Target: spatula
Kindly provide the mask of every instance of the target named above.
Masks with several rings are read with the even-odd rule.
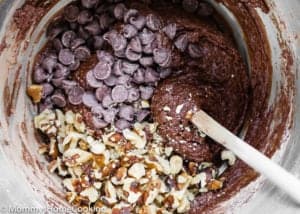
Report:
[[[270,180],[270,181],[288,194],[300,204],[300,181],[293,175],[277,164],[267,157],[250,145],[232,133],[216,121],[206,113],[204,111],[200,110],[193,115],[191,121],[197,128],[215,141],[234,153],[238,157],[258,172],[263,175]]]

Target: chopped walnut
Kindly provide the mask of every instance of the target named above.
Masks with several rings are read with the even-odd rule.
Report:
[[[51,161],[48,166],[49,171],[57,174],[63,178],[63,186],[66,191],[66,198],[68,202],[77,207],[93,206],[101,209],[101,213],[115,214],[124,212],[129,213],[187,213],[191,203],[199,192],[216,191],[223,187],[223,180],[216,177],[216,171],[211,163],[205,163],[185,162],[181,156],[174,154],[172,147],[165,147],[162,139],[157,132],[157,123],[136,123],[133,129],[126,129],[121,134],[112,129],[106,129],[100,137],[95,137],[86,127],[81,116],[70,111],[64,113],[59,110],[53,111],[46,110],[34,118],[34,126],[49,137],[49,143],[40,147],[40,153],[46,155]],[[228,151],[223,151],[222,159],[227,160],[232,164],[233,160]],[[150,132],[152,136],[151,140],[146,137]]]
[[[145,174],[145,166],[143,164],[139,163],[136,163],[134,164],[130,167],[128,171],[128,175],[129,175],[137,179],[138,179],[142,178]]]
[[[28,96],[30,96],[32,99],[34,103],[39,103],[41,100],[42,99],[43,87],[42,85],[32,85],[27,88],[27,92]]]
[[[177,174],[182,170],[183,166],[183,160],[180,156],[176,155],[175,155],[171,157],[170,160],[170,170],[171,174]]]
[[[221,189],[223,186],[223,182],[219,180],[212,179],[207,185],[208,190],[212,190],[212,191]]]
[[[228,150],[225,150],[221,152],[221,159],[223,160],[227,160],[229,165],[231,166],[235,164],[236,158],[237,157],[233,154],[234,153]]]

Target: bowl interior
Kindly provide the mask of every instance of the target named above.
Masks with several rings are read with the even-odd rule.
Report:
[[[44,207],[49,205],[59,207],[70,207],[65,201],[59,179],[47,171],[47,164],[43,157],[38,154],[39,137],[33,128],[32,119],[36,112],[35,108],[26,96],[26,86],[31,83],[30,75],[33,65],[34,57],[46,42],[45,33],[46,26],[55,14],[72,0],[59,1],[25,32],[21,32],[13,21],[13,15],[17,9],[23,5],[25,1],[19,0],[14,1],[4,0],[0,4],[0,66],[1,70],[0,89],[0,138],[0,169],[4,172],[0,177],[0,197],[3,201],[3,205],[22,205],[38,207]],[[291,0],[291,4],[287,5],[277,0],[268,3],[271,9],[267,15],[259,9],[254,11],[260,19],[266,32],[271,53],[272,71],[271,93],[268,100],[268,105],[264,114],[269,120],[263,128],[268,129],[268,134],[259,139],[266,142],[277,141],[282,145],[277,151],[265,151],[277,161],[281,163],[289,170],[299,175],[300,158],[297,154],[300,149],[300,145],[295,144],[300,137],[296,130],[299,130],[300,112],[299,108],[300,96],[297,90],[300,84],[297,78],[300,61],[299,39],[295,39],[295,34],[300,31],[300,27],[292,17],[300,17],[300,3],[296,0]],[[268,211],[272,210],[276,213],[281,213],[283,209],[288,213],[294,213],[297,208],[285,195],[262,178],[260,178],[253,182],[229,200],[218,207],[216,212],[238,212],[243,208],[243,213],[247,213]],[[256,60],[249,52],[250,47],[245,38],[247,34],[243,28],[243,24],[233,9],[225,4],[210,0],[209,2],[215,7],[233,29],[233,34],[237,42],[239,50],[247,63],[251,75],[251,67]],[[245,125],[240,137],[246,137],[251,126]]]

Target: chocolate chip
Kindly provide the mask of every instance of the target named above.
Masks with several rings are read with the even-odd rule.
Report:
[[[77,59],[76,58],[74,62],[70,64],[68,68],[69,68],[69,70],[73,71],[77,70],[80,66],[80,61]]]
[[[143,48],[143,51],[145,54],[149,54],[150,55],[151,53],[152,55],[155,48],[152,43],[147,45],[146,44]]]
[[[97,100],[102,101],[103,101],[104,97],[111,94],[111,90],[108,86],[104,85],[100,85],[102,86],[98,87],[95,93],[95,95],[97,99]]]
[[[104,97],[102,101],[102,103],[103,107],[108,108],[114,104],[114,100],[113,102],[111,95],[108,95],[104,96]]]
[[[142,51],[142,47],[141,42],[139,38],[140,37],[135,37],[131,39],[127,47],[128,48],[129,48],[133,51],[139,53],[143,52]]]
[[[146,45],[150,44],[154,41],[155,37],[155,34],[153,32],[146,28],[145,27],[142,31],[142,32],[139,33],[139,37],[142,44],[142,45]]]
[[[96,129],[100,129],[104,128],[108,126],[108,123],[106,122],[100,118],[96,116],[93,116],[92,120],[93,124]]]
[[[95,7],[99,2],[99,0],[81,0],[81,3],[83,7],[91,9],[89,8],[91,8]]]
[[[70,22],[75,22],[77,19],[78,15],[80,11],[78,7],[74,5],[71,5],[67,6],[64,10],[64,16],[65,20],[69,21]]]
[[[94,45],[94,36],[90,37],[86,40],[86,47],[92,51],[94,51],[95,50]]]
[[[87,60],[91,55],[91,51],[85,46],[81,46],[77,48],[74,52],[75,56],[78,60],[83,61]]]
[[[134,108],[132,106],[128,105],[124,105],[120,107],[119,114],[118,114],[120,118],[124,119],[128,121],[133,121],[134,117]]]
[[[128,92],[126,88],[122,85],[119,85],[115,86],[112,90],[112,98],[114,102],[120,103],[126,101],[128,97]]]
[[[123,63],[122,60],[118,60],[114,63],[113,68],[113,74],[117,76],[121,76],[123,74],[122,69],[123,64],[122,66]]]
[[[97,51],[97,57],[99,61],[104,61],[109,64],[112,65],[113,65],[114,61],[114,58],[109,52],[100,50],[101,51]]]
[[[53,109],[53,102],[52,102],[50,97],[47,98],[43,101],[38,104],[38,109],[39,113],[40,113],[47,109]]]
[[[157,48],[153,50],[154,60],[158,65],[162,67],[166,67],[170,66],[171,62],[171,51],[169,49],[163,48]]]
[[[141,97],[143,100],[148,100],[152,97],[154,90],[154,88],[150,86],[140,86],[139,89],[140,89]]]
[[[123,72],[128,74],[131,75],[139,68],[139,65],[135,63],[131,63],[127,61],[123,61],[122,66],[122,68]]]
[[[46,57],[45,60],[44,58],[42,62],[42,66],[48,73],[52,73],[53,72],[55,67],[57,63],[57,59],[54,58],[50,56]]]
[[[138,122],[142,122],[143,121],[150,115],[150,111],[146,110],[142,110],[140,111],[136,114],[136,118]]]
[[[90,91],[86,92],[85,92],[82,97],[82,101],[85,106],[90,107],[97,106],[99,104],[96,98],[94,93]]]
[[[58,56],[57,58],[57,53],[53,50],[47,50],[44,54],[44,58],[47,57],[52,58],[56,60],[57,60]]]
[[[153,57],[142,57],[139,61],[140,64],[145,67],[152,66],[154,62],[153,59]]]
[[[140,93],[138,89],[136,88],[131,88],[129,89],[128,90],[128,96],[127,100],[128,102],[132,102],[137,101],[140,97]]]
[[[59,78],[53,78],[51,81],[51,82],[54,86],[59,88],[62,87],[63,81],[64,79],[65,81],[65,77],[61,77]]]
[[[133,81],[138,84],[140,84],[144,83],[145,79],[145,70],[143,68],[139,68],[134,74],[133,77]]]
[[[173,40],[174,39],[176,35],[177,27],[176,23],[172,23],[170,24],[169,24],[163,28],[163,32],[167,35],[169,39]]]
[[[112,30],[111,30],[107,32],[103,35],[103,39],[109,43],[110,44],[113,37],[114,37],[119,33],[114,29]]]
[[[153,69],[149,67],[147,67],[145,73],[145,77],[144,81],[147,83],[154,83],[158,81],[159,79],[159,74]]]
[[[70,90],[78,85],[77,82],[70,80],[63,80],[62,83],[62,87],[65,91],[67,94],[69,91]]]
[[[185,11],[192,13],[196,11],[198,7],[198,0],[183,0],[182,3],[182,5]]]
[[[188,43],[188,37],[186,33],[183,34],[178,36],[175,41],[174,43],[175,47],[181,51],[182,52],[184,52],[186,50]]]
[[[62,49],[59,53],[59,54],[58,58],[61,63],[65,65],[69,65],[73,63],[75,61],[75,57],[72,51],[68,49]]]
[[[63,47],[63,45],[60,39],[56,38],[52,41],[53,46],[58,53]]]
[[[111,31],[103,35],[104,40],[106,40],[112,47],[114,51],[119,51],[124,50],[127,45],[127,41],[125,37],[124,36],[120,34],[115,31]]]
[[[90,37],[90,35],[88,31],[83,28],[83,26],[80,26],[78,30],[78,36],[83,39],[86,40]]]
[[[81,38],[77,38],[72,41],[71,42],[70,46],[71,50],[74,50],[84,44],[85,44],[85,40]]]
[[[52,23],[51,23],[47,29],[47,30],[46,34],[49,39],[52,40],[57,37],[63,32],[67,29],[66,24],[64,22],[60,21]]]
[[[93,35],[97,35],[100,34],[101,31],[100,26],[97,21],[92,21],[91,23],[87,24],[84,28],[87,32]]]
[[[44,83],[45,84],[42,84],[43,89],[42,96],[44,100],[47,96],[48,96],[52,94],[54,90],[54,87],[49,83]]]
[[[109,76],[106,80],[105,78],[104,83],[108,86],[115,86],[117,83],[117,78],[113,75]]]
[[[125,57],[129,60],[134,62],[139,60],[142,56],[142,53],[140,52],[136,52],[132,50],[130,46],[129,45],[126,49],[125,53]]]
[[[54,28],[48,31],[47,33],[47,37],[51,40],[56,39],[54,38],[58,37],[58,35],[64,31],[64,29],[57,27],[58,28]]]
[[[113,123],[115,119],[118,112],[118,110],[114,108],[112,108],[105,110],[105,112],[103,114],[104,121],[108,123]]]
[[[122,3],[120,3],[116,5],[113,11],[113,13],[116,19],[121,20],[123,20],[124,16],[124,15],[127,10],[126,6]]]
[[[194,58],[199,58],[203,56],[203,54],[199,46],[200,45],[193,44],[189,44],[188,48],[188,52],[191,57]]]
[[[126,58],[125,53],[125,49],[118,51],[114,51],[114,56],[120,58]]]
[[[132,78],[128,75],[124,74],[120,76],[119,76],[117,80],[117,83],[120,85],[122,85],[126,88],[130,88],[132,86],[131,82]]]
[[[146,18],[144,16],[140,15],[136,17],[130,17],[129,19],[129,23],[136,27],[139,31],[140,30],[145,26],[146,22]]]
[[[77,30],[77,29],[79,25],[77,22],[71,22],[70,24],[69,22],[70,29],[74,31]]]
[[[104,61],[100,61],[95,67],[93,70],[94,75],[96,79],[100,80],[104,80],[108,78],[111,74],[112,70],[111,72],[111,65]]]
[[[115,122],[115,127],[119,130],[123,130],[129,128],[130,128],[131,124],[127,121],[123,119],[120,119]]]
[[[127,24],[123,26],[122,32],[125,38],[131,38],[137,35],[138,31],[136,27],[130,24]]]
[[[146,20],[146,24],[148,28],[154,31],[158,31],[162,26],[162,24],[161,20],[157,16],[153,14],[149,14],[148,16],[147,14]]]
[[[103,87],[101,86],[103,86],[103,82],[96,79],[94,75],[93,70],[91,70],[87,72],[86,77],[86,81],[89,86],[93,88]]]
[[[212,6],[205,2],[200,2],[198,7],[197,14],[201,16],[208,16],[212,15],[213,11],[214,10]]]
[[[167,69],[162,69],[159,73],[160,78],[163,79],[167,78],[171,73],[172,72],[170,68],[165,68]]]
[[[92,21],[93,20],[93,16],[91,12],[88,10],[82,10],[79,14],[77,18],[77,22],[82,25],[84,25]]]
[[[101,14],[108,11],[109,10],[111,5],[107,3],[105,1],[103,2],[96,8],[96,12],[97,14]]]
[[[79,86],[76,86],[72,88],[68,91],[68,99],[70,103],[74,105],[78,105],[82,103],[82,98],[84,93],[84,89],[83,88]]]
[[[135,9],[129,9],[129,10],[125,12],[124,17],[124,22],[127,23],[128,23],[130,18],[133,17],[139,16],[138,15],[138,11]]]
[[[99,22],[101,30],[107,30],[113,23],[115,21],[113,17],[111,17],[108,13],[104,13],[102,14],[101,14],[99,18]]]
[[[104,39],[100,36],[94,36],[94,44],[93,44],[95,49],[98,50],[102,48],[104,41]]]
[[[56,78],[66,77],[68,76],[70,72],[68,68],[68,67],[65,66],[59,63],[57,63],[55,67],[56,68],[54,74],[53,72],[53,77]]]
[[[56,93],[51,96],[51,101],[52,99],[53,104],[60,108],[62,108],[66,106],[66,101],[65,96],[61,93],[58,92]]]
[[[77,37],[75,32],[71,30],[69,30],[65,32],[64,33],[61,38],[61,41],[63,45],[67,48],[69,48],[71,46],[71,42]]]
[[[99,104],[97,105],[92,107],[91,110],[92,114],[97,116],[98,118],[102,118],[104,111],[105,111],[101,104]]]
[[[33,81],[36,83],[41,83],[45,81],[49,78],[50,75],[48,74],[47,73],[42,67],[38,67],[34,70],[33,75]]]

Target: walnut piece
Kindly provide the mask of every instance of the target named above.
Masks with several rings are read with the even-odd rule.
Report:
[[[32,99],[34,103],[38,103],[40,102],[42,98],[43,88],[41,85],[32,85],[27,88],[27,91],[28,97],[29,95]]]

